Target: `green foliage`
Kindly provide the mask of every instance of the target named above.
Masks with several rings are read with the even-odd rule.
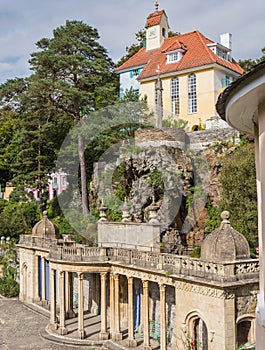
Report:
[[[251,59],[247,59],[241,60],[238,61],[239,65],[247,72],[257,64],[258,64],[265,60],[265,47],[261,49],[262,55],[261,57],[255,60]]]
[[[36,222],[40,221],[40,215],[39,206],[32,202],[17,202],[13,203],[9,201],[4,207],[0,215],[0,219],[1,235],[7,237],[8,236],[17,240],[20,234],[31,233],[32,229]]]
[[[193,257],[194,258],[200,258],[201,251],[201,247],[197,247],[193,249],[189,254],[189,256]]]
[[[0,293],[6,297],[13,297],[18,295],[19,291],[19,285],[16,280],[17,278],[17,272],[18,266],[17,253],[14,240],[12,240],[8,243],[5,243],[2,247],[4,254],[1,260],[2,268],[2,276],[0,279]]]
[[[205,229],[204,231],[206,235],[212,232],[215,228],[219,227],[221,223],[221,219],[220,217],[221,213],[221,209],[220,207],[212,206],[212,204],[208,201],[206,206],[207,208],[208,215],[208,219],[205,224]]]
[[[231,223],[235,229],[244,234],[250,244],[253,245],[256,240],[257,236],[258,219],[257,218],[257,201],[256,178],[254,144],[248,143],[237,148],[235,152],[227,156],[224,162],[221,175],[222,193],[221,191],[222,199],[220,205],[221,210],[228,210],[231,215]]]
[[[162,122],[162,126],[166,128],[170,128],[185,129],[188,123],[189,122],[179,118],[168,117],[168,118],[163,120]]]

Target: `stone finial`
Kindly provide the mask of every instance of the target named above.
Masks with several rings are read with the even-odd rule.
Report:
[[[149,213],[149,220],[148,222],[152,224],[159,224],[158,215],[157,213],[159,208],[156,204],[154,200],[154,196],[153,199],[152,203],[148,209]]]
[[[108,208],[105,206],[104,201],[102,198],[101,205],[99,208],[100,216],[99,222],[106,221],[107,221],[107,217],[106,213]]]
[[[122,209],[122,222],[130,222],[131,220],[131,216],[130,211],[131,207],[129,205],[127,201],[127,200],[126,198],[123,206]]]
[[[155,5],[155,12],[158,12],[159,5],[158,0],[156,0]]]
[[[223,211],[221,214],[222,223],[230,223],[229,219],[230,217],[230,212],[228,211]]]

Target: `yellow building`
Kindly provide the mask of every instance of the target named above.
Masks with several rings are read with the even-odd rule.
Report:
[[[169,116],[178,117],[188,122],[188,129],[196,129],[200,125],[205,126],[206,121],[217,116],[215,106],[218,96],[222,89],[228,85],[244,72],[231,56],[231,33],[225,33],[220,36],[220,43],[214,42],[196,30],[192,32],[169,37],[169,28],[167,16],[164,10],[159,10],[156,4],[156,10],[147,17],[146,24],[146,45],[119,67],[115,70],[120,75],[120,93],[122,97],[127,90],[132,88],[140,93],[140,97],[147,96],[148,105],[155,108],[157,92],[154,85],[160,76],[162,82],[163,114],[164,119]]]

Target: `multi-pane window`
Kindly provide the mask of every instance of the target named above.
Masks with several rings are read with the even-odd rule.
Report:
[[[194,74],[190,74],[188,77],[188,112],[189,114],[196,113],[197,111],[197,102],[196,83],[196,75]]]
[[[173,78],[171,81],[171,105],[172,115],[179,115],[180,113],[179,95],[179,79],[177,78]]]
[[[177,52],[172,52],[168,54],[167,55],[167,63],[175,62],[179,61],[179,52],[175,51]]]

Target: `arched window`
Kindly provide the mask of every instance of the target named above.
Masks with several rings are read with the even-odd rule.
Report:
[[[180,113],[179,95],[179,79],[177,78],[173,78],[171,81],[171,109],[172,115],[179,115]]]
[[[197,94],[196,89],[197,91],[196,82],[196,75],[194,74],[190,74],[188,77],[188,112],[189,114],[196,113],[197,111]]]
[[[188,327],[187,332],[188,330],[188,336],[186,336],[186,337],[188,341],[188,345],[194,350],[208,350],[208,332],[206,324],[201,317],[195,314],[196,315],[191,316],[188,321]]]
[[[162,36],[165,37],[167,36],[167,33],[165,28],[163,26],[162,31]]]
[[[237,345],[238,347],[246,344],[254,343],[255,337],[255,320],[254,316],[248,316],[250,317],[245,317],[240,320],[237,324]]]

